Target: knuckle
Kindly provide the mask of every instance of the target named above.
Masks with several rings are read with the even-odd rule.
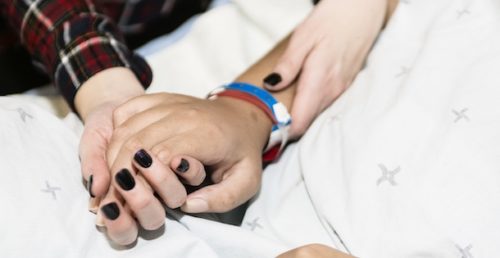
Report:
[[[174,209],[180,207],[185,202],[187,198],[187,194],[186,190],[180,182],[174,182],[179,179],[168,176],[166,173],[172,173],[167,171],[161,175],[157,176],[155,181],[150,181],[154,188],[161,198],[160,198],[163,202],[165,204],[170,208]]]
[[[203,111],[198,108],[199,107],[194,106],[190,106],[184,110],[182,116],[190,120],[191,119],[198,119],[203,115]]]
[[[169,183],[169,179],[166,173],[169,173],[165,171],[162,173],[155,173],[157,174],[153,177],[149,177],[148,180],[148,181],[152,186],[157,191],[162,189],[162,186],[167,186]],[[158,172],[160,172],[159,170]]]
[[[130,152],[134,153],[138,150],[142,148],[142,141],[137,137],[132,137],[125,142],[124,146],[125,150],[129,151]]]
[[[172,154],[172,153],[168,147],[163,145],[158,145],[153,148],[152,151],[152,152],[162,164],[167,165],[169,164]]]
[[[238,195],[230,191],[226,191],[221,197],[221,207],[220,212],[226,212],[236,207],[240,204],[239,200]]]
[[[295,56],[288,54],[290,55],[285,56],[281,61],[278,68],[277,69],[281,70],[281,73],[284,74],[292,74],[293,70],[297,67],[300,66],[300,60],[298,60]]]
[[[206,173],[204,172],[205,171],[199,170],[196,175],[196,177],[193,183],[193,186],[197,186],[201,185],[204,181],[206,177]]]
[[[133,197],[129,202],[132,209],[137,212],[147,208],[148,207],[152,204],[154,200],[151,194],[147,193],[143,193],[145,194],[140,194],[134,195],[134,199]]]
[[[123,107],[119,107],[114,110],[112,115],[115,122],[122,121],[123,119],[126,115],[126,109]]]
[[[179,190],[181,191],[177,191],[176,194],[174,194],[170,195],[163,200],[168,207],[174,209],[181,207],[186,201],[187,197],[187,194],[185,190]]]
[[[124,126],[119,126],[121,127],[116,128],[113,133],[113,137],[112,135],[113,140],[117,140],[124,139],[130,135],[130,129]]]

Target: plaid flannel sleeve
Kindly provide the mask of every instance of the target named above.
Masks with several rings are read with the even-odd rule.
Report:
[[[151,70],[145,60],[128,49],[121,34],[114,23],[107,17],[98,11],[91,0],[0,0],[0,11],[17,31],[22,42],[32,55],[34,59],[42,64],[74,111],[74,98],[81,85],[93,75],[105,69],[113,67],[129,67],[145,88],[151,83],[152,77]]]

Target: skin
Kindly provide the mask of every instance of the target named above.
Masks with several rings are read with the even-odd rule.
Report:
[[[121,216],[114,220],[103,218],[109,237],[118,244],[127,245],[136,239],[139,225],[154,230],[153,225],[160,226],[165,216],[160,204],[146,184],[150,185],[168,207],[175,208],[180,207],[184,211],[192,213],[207,212],[224,212],[234,208],[251,198],[259,188],[262,169],[262,153],[272,126],[271,121],[262,110],[253,105],[241,100],[225,97],[214,100],[199,99],[175,94],[162,93],[137,97],[117,108],[114,114],[114,130],[107,154],[107,159],[111,167],[112,178],[124,168],[132,171],[136,168],[138,173],[133,175],[137,186],[133,189],[125,192],[113,179],[109,194],[101,201],[101,207],[113,202],[118,204]],[[272,67],[285,48],[288,38],[236,80],[259,85],[263,77]],[[182,185],[181,180],[193,185],[199,184],[206,175],[201,164],[207,165],[211,171],[209,175],[214,184],[202,188],[188,195]],[[139,166],[130,159],[140,149],[146,150],[153,159],[153,165],[146,169]],[[274,95],[280,101],[290,108],[295,90],[291,87]],[[190,160],[190,170],[181,174],[174,171],[182,157]],[[145,178],[147,183],[140,180],[139,174]],[[138,219],[139,224],[134,224],[134,217]],[[129,208],[129,213],[124,204]]]
[[[102,219],[110,239],[121,245],[131,244],[137,237],[138,225],[151,230],[163,225],[165,214],[160,202],[152,193],[157,192],[161,201],[171,208],[181,207],[185,212],[224,212],[236,207],[246,201],[258,191],[261,175],[261,153],[271,129],[271,121],[260,109],[243,101],[225,97],[212,101],[165,93],[146,96],[132,73],[124,68],[115,68],[121,70],[105,71],[91,78],[77,94],[76,106],[86,124],[80,148],[83,175],[87,180],[91,173],[94,177],[93,194],[102,199],[101,206],[114,202],[118,205],[121,214],[116,220]],[[316,40],[317,45],[300,45],[307,28],[313,28],[318,18],[324,16],[324,10],[340,6],[337,0],[324,0],[304,23],[313,20],[309,25],[300,27],[288,38],[236,80],[261,85],[262,79],[273,70],[287,75],[281,85],[276,86],[274,96],[289,108],[293,106],[294,136],[301,135],[315,116],[339,96],[359,70],[366,55],[387,16],[395,7],[388,2],[377,0],[378,5],[373,19],[365,18],[354,25],[370,27],[362,36],[362,44],[348,44],[360,40],[359,35],[347,35],[342,22],[337,21],[325,27],[319,27],[320,31],[310,30],[321,36],[332,29],[337,42]],[[125,168],[131,171],[137,185],[131,190],[122,190],[114,179],[117,172]],[[148,168],[141,168],[132,158],[139,149],[145,149],[153,159],[153,165]],[[214,183],[188,195],[182,183],[196,186],[200,184],[207,175]],[[190,168],[185,174],[175,171],[182,158],[188,160]],[[327,65],[312,57],[318,58],[324,54],[334,58]],[[294,51],[300,53],[300,58],[294,61],[287,60]],[[353,4],[343,4],[353,9],[359,8],[360,0]],[[306,101],[312,108],[305,106],[305,112],[296,112]],[[300,64],[300,68],[287,66],[282,64]],[[204,169],[204,164],[211,169],[208,175]],[[349,39],[342,42],[343,35]]]
[[[132,71],[127,68],[120,67],[116,67],[99,72],[83,84],[75,97],[75,107],[85,125],[81,139],[79,149],[82,175],[88,182],[90,175],[93,175],[93,185],[91,190],[93,195],[98,196],[103,196],[108,190],[110,183],[110,174],[109,167],[105,159],[109,141],[110,141],[114,128],[113,123],[113,113],[118,106],[133,98],[144,94],[144,90]]]
[[[286,252],[278,256],[277,258],[335,258],[351,258],[355,256],[349,255],[332,248],[325,245],[317,244],[311,244],[309,245],[303,246]]]
[[[294,120],[291,129],[291,136],[299,136],[303,134],[315,118],[348,88],[362,67],[366,57],[381,29],[387,22],[398,4],[398,0],[353,0],[349,1],[337,0],[322,0],[305,20],[294,31],[289,44],[286,50],[272,71],[281,75],[282,81],[275,85],[265,85],[268,90],[278,92],[298,81],[297,92],[291,114]]]

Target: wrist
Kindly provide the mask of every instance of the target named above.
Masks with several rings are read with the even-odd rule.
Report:
[[[75,107],[84,122],[89,114],[98,107],[109,104],[117,106],[134,97],[144,94],[144,89],[134,74],[130,69],[123,67],[113,67],[97,73],[87,80],[79,89],[75,97]]]
[[[286,107],[267,91],[252,84],[240,82],[234,82],[217,88],[210,93],[208,97],[210,99],[217,97],[228,97],[243,101],[252,105],[254,110],[260,110],[261,116],[265,116],[272,126],[271,131],[272,131],[267,138],[267,145],[265,149],[261,146],[265,151],[263,158],[265,162],[273,161],[277,158],[288,139],[288,131],[291,119]],[[259,121],[255,121],[251,124],[256,124],[263,123],[263,119]],[[254,111],[251,117],[257,118]]]
[[[252,141],[256,144],[259,151],[264,149],[271,133],[273,125],[272,121],[263,110],[256,106],[246,101],[230,97],[224,97],[220,96],[212,101],[217,104],[222,106],[224,110],[230,110],[236,114],[242,121],[245,126],[244,128],[248,129],[248,136],[255,141]]]

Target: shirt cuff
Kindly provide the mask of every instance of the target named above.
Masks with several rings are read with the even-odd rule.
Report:
[[[59,53],[59,62],[56,66],[53,72],[53,76],[55,84],[59,89],[73,111],[75,112],[74,99],[77,92],[84,82],[97,73],[106,69],[114,67],[127,67],[134,73],[145,89],[149,86],[152,80],[152,72],[149,66],[143,58],[131,51],[124,45],[111,36],[96,36],[94,37],[82,37],[76,40],[65,49]]]

